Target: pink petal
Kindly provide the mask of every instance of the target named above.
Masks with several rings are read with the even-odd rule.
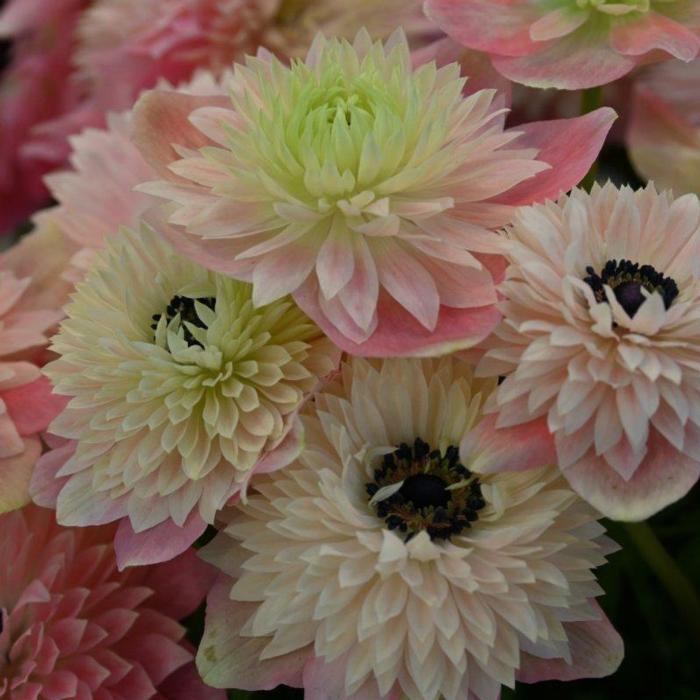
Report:
[[[71,456],[75,453],[76,443],[72,441],[57,446],[39,458],[31,478],[30,491],[33,500],[36,504],[46,508],[56,509],[59,493],[70,477],[56,477],[57,473]]]
[[[427,0],[425,4],[425,13],[444,31],[455,40],[472,49],[509,56],[523,56],[536,50],[537,45],[532,41],[529,31],[530,26],[539,16],[538,9],[530,4],[519,0]]]
[[[380,294],[377,309],[379,322],[376,331],[364,342],[355,342],[343,334],[327,317],[318,302],[317,288],[306,286],[293,296],[299,306],[318,324],[321,329],[341,349],[354,355],[374,357],[413,356],[437,356],[474,346],[490,334],[501,319],[495,305],[471,309],[457,309],[444,306],[440,307],[437,324],[432,332],[423,327],[400,305],[385,293]]]
[[[503,53],[493,56],[494,67],[507,78],[526,85],[539,88],[582,89],[607,84],[629,73],[636,65],[636,60],[618,53],[604,44],[587,43],[588,36],[577,32],[551,43],[537,45],[542,49],[537,53],[519,57],[510,57]]]
[[[153,700],[227,700],[225,691],[209,687],[203,683],[193,662],[182,667],[169,676],[165,681],[158,686],[159,693]]]
[[[496,429],[497,415],[486,415],[466,436],[459,447],[462,458],[470,463],[475,462],[475,471],[482,473],[491,473],[503,471],[519,471],[557,463],[553,439],[547,427],[546,417],[513,427]]]
[[[217,573],[214,568],[200,559],[194,549],[189,549],[177,557],[156,567],[149,567],[143,583],[156,592],[149,600],[149,606],[174,619],[182,619],[196,610],[214,583]]]
[[[232,276],[243,281],[251,281],[255,260],[236,260],[235,258],[239,251],[236,242],[229,239],[203,239],[196,235],[188,233],[184,228],[167,224],[157,211],[152,210],[144,218],[154,229],[170,243],[177,252],[186,257],[213,271]]]
[[[645,519],[684,496],[700,477],[700,463],[679,452],[657,433],[652,430],[647,445],[647,454],[629,481],[625,481],[617,472],[608,466],[603,456],[597,458],[592,449],[578,462],[565,470],[564,474],[574,490],[606,516],[616,520],[637,521]]]
[[[178,177],[167,166],[181,158],[173,148],[173,144],[196,150],[206,145],[211,145],[211,141],[189,121],[190,114],[196,109],[206,106],[226,106],[228,98],[209,96],[203,97],[180,93],[154,90],[146,93],[137,101],[133,111],[133,126],[132,139],[144,158],[160,176],[167,180],[189,182]]]
[[[608,676],[616,671],[624,657],[624,645],[622,639],[598,605],[593,603],[600,612],[601,619],[593,621],[563,623],[568,637],[572,660],[571,665],[562,659],[541,659],[528,654],[522,654],[520,671],[517,678],[520,682],[531,683],[547,680],[558,680],[565,681],[583,678],[598,678]]]
[[[129,640],[129,653],[132,658],[137,659],[139,664],[146,672],[154,685],[158,685],[174,672],[192,660],[192,654],[182,646],[165,635],[153,634],[147,634],[133,635]]]
[[[135,533],[128,518],[121,518],[115,538],[115,550],[118,567],[121,571],[127,567],[166,562],[181,554],[193,544],[196,540],[206,529],[206,523],[195,510],[189,515],[184,527],[178,527],[173,521],[169,519],[141,533]]]
[[[256,603],[242,603],[230,600],[229,593],[234,583],[233,579],[221,574],[208,596],[204,635],[197,654],[197,666],[206,684],[219,688],[235,687],[242,690],[270,690],[281,684],[293,687],[302,687],[302,670],[312,652],[309,647],[288,654],[263,661],[259,660],[262,650],[269,643],[269,638],[240,637],[239,632],[257,608]]]
[[[349,695],[345,691],[346,662],[347,654],[330,663],[325,662],[322,658],[313,656],[305,665],[303,675],[304,700],[399,700],[401,693],[400,685],[396,683],[389,694],[381,696],[376,683],[373,679],[368,680],[359,690]]]
[[[63,409],[67,403],[68,398],[53,394],[51,383],[47,377],[42,376],[34,382],[3,392],[3,399],[20,435],[31,435],[45,430],[49,424]]]
[[[506,106],[510,106],[512,88],[511,82],[507,80],[494,69],[487,55],[480,52],[467,49],[447,36],[411,53],[414,67],[434,61],[439,68],[457,61],[460,65],[462,75],[468,77],[467,82],[462,93],[467,96],[483,89],[495,89],[504,96]]]
[[[16,456],[0,459],[0,514],[22,507],[30,501],[29,486],[32,472],[41,453],[41,444],[38,438],[29,438],[24,440],[24,450]]]
[[[539,42],[560,38],[573,32],[588,20],[589,16],[589,12],[585,11],[577,11],[570,8],[559,8],[546,14],[532,24],[529,31],[532,39]]]
[[[605,107],[580,117],[531,123],[518,126],[515,130],[524,132],[513,144],[518,147],[539,149],[537,159],[549,163],[552,167],[508,191],[492,201],[516,206],[529,204],[555,198],[560,194],[568,191],[581,181],[597,158],[607,135],[617,116],[613,109]]]
[[[633,22],[625,22],[614,27],[612,34],[612,46],[621,53],[630,56],[641,56],[656,49],[664,51],[679,59],[687,62],[693,60],[700,50],[700,37],[694,32],[677,22],[656,12],[651,11]]]

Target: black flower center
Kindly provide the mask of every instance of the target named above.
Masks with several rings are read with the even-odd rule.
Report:
[[[365,486],[370,497],[374,497],[381,488],[402,482],[400,489],[389,497],[374,503],[377,515],[385,521],[389,529],[396,529],[405,534],[407,540],[424,530],[433,539],[448,539],[468,528],[478,519],[478,513],[485,505],[479,480],[459,462],[459,452],[456,446],[449,446],[444,454],[437,450],[432,450],[426,442],[417,437],[412,447],[404,443],[393,452],[384,456],[381,466],[374,471],[374,480]]]
[[[634,316],[646,298],[641,290],[643,289],[650,293],[657,292],[662,296],[666,310],[670,307],[679,292],[676,282],[671,278],[665,276],[650,265],[640,265],[624,259],[618,261],[614,259],[607,261],[599,275],[590,265],[586,269],[588,276],[583,279],[592,290],[598,302],[607,302],[603,285],[608,285],[614,293],[617,300],[630,317]]]
[[[182,325],[184,338],[189,346],[197,345],[202,347],[202,344],[194,337],[189,328],[184,324],[189,323],[199,328],[206,328],[206,325],[199,316],[195,306],[195,302],[199,302],[214,311],[216,300],[214,297],[201,297],[195,299],[178,295],[174,295],[170,301],[166,309],[166,322],[169,323],[179,314]],[[150,327],[155,330],[162,316],[161,312],[152,316],[153,322]]]

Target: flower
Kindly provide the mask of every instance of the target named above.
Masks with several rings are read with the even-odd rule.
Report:
[[[472,345],[488,334],[497,321],[494,280],[503,272],[489,228],[506,224],[516,203],[529,202],[566,190],[580,179],[596,155],[615,114],[607,108],[577,120],[530,125],[518,132],[504,132],[493,91],[484,90],[464,99],[457,64],[438,69],[431,62],[413,71],[406,37],[399,31],[383,46],[361,31],[353,43],[318,36],[305,59],[286,67],[268,53],[235,68],[230,100],[201,100],[162,91],[150,92],[134,109],[134,140],[164,180],[139,187],[170,202],[171,242],[207,267],[253,283],[255,304],[265,304],[292,292],[296,301],[340,347],[357,355],[436,354]]]
[[[488,53],[496,69],[509,79],[538,88],[554,87],[568,89],[588,88],[609,83],[625,75],[641,62],[673,57],[686,61],[694,59],[700,49],[700,5],[692,0],[426,0],[425,11],[445,32],[464,45]]]
[[[205,687],[196,677],[190,651],[184,639],[185,629],[176,621],[196,610],[211,581],[210,569],[190,551],[167,565],[118,573],[110,544],[113,527],[80,530],[63,528],[54,523],[53,512],[30,505],[23,510],[0,516],[0,555],[7,564],[0,569],[0,699],[41,698],[88,700],[103,698],[128,698],[132,700],[223,700],[225,694]]]
[[[234,59],[256,50],[262,30],[276,13],[280,0],[157,0],[149,2],[138,0],[96,0],[83,15],[78,30],[78,46],[75,57],[79,75],[90,85],[90,97],[103,111],[128,109],[142,90],[153,87],[161,78],[176,84],[189,79],[196,68],[208,68],[217,73],[230,66]]]
[[[13,0],[0,12],[0,40],[13,40],[10,64],[0,78],[0,235],[10,232],[49,198],[42,180],[43,175],[62,161],[63,154],[55,161],[54,154],[43,151],[38,154],[31,152],[32,131],[37,125],[74,109],[80,97],[78,89],[67,80],[73,43],[73,31],[82,0]]]
[[[700,394],[700,345],[698,341],[700,314],[700,201],[692,194],[674,200],[669,193],[658,194],[653,185],[638,191],[595,186],[590,194],[575,189],[570,198],[522,209],[503,243],[509,265],[506,282],[500,288],[506,299],[501,308],[505,316],[478,371],[484,375],[507,374],[490,408],[498,413],[498,426],[511,426],[545,421],[555,440],[559,466],[573,488],[608,517],[624,520],[642,520],[685,494],[700,476]]]
[[[217,687],[271,688],[280,683],[304,687],[306,699],[363,697],[426,700],[469,698],[496,700],[502,683],[512,686],[516,677],[526,681],[604,675],[613,671],[622,658],[622,642],[593,600],[601,591],[592,572],[614,548],[596,521],[597,514],[568,488],[555,469],[546,465],[547,441],[535,432],[514,430],[498,445],[487,427],[477,439],[471,432],[482,423],[481,407],[496,381],[473,380],[470,366],[453,356],[437,360],[352,360],[343,366],[341,375],[302,411],[307,447],[290,466],[256,482],[256,494],[226,513],[226,526],[202,554],[222,571],[209,597],[205,631],[196,662],[205,682]],[[530,471],[481,476],[481,467],[522,463],[537,467]]]
[[[700,59],[687,64],[673,62],[654,66],[635,80],[629,127],[627,134],[628,152],[635,167],[645,179],[652,179],[660,188],[672,188],[677,195],[690,192],[700,194],[700,97]]]
[[[387,39],[399,26],[403,29],[412,48],[417,48],[441,35],[440,30],[423,13],[423,0],[382,0],[381,4],[373,0],[357,0],[351,4],[343,0],[286,0],[282,4],[276,17],[263,34],[261,41],[262,45],[274,51],[277,55],[287,57],[304,57],[315,35],[320,31],[326,36],[333,36],[350,40],[364,27],[373,39]]]
[[[45,332],[60,320],[61,312],[32,309],[32,281],[31,277],[17,278],[10,268],[0,271],[0,514],[23,506],[30,500],[28,489],[31,472],[41,452],[40,434],[62,407],[63,402],[52,396],[49,382],[43,378],[37,365],[29,361],[36,359],[38,353],[48,342]]]
[[[49,225],[58,226],[77,248],[62,275],[74,282],[80,281],[92,263],[96,252],[103,248],[107,236],[123,226],[136,229],[154,203],[153,198],[134,189],[140,183],[156,176],[155,172],[144,160],[129,138],[132,125],[131,111],[107,114],[105,129],[89,128],[69,139],[71,150],[69,161],[71,168],[54,172],[44,178],[53,198],[58,202],[57,206],[42,211],[33,218],[37,226]],[[178,88],[190,94],[199,95],[224,95],[226,78],[217,79],[209,71],[197,71],[191,81]]]
[[[164,561],[189,546],[226,502],[242,490],[256,471],[277,468],[297,449],[298,431],[292,430],[296,411],[321,378],[333,370],[339,353],[303,313],[287,298],[257,309],[252,306],[250,285],[213,274],[177,255],[151,230],[145,227],[138,234],[125,229],[110,237],[83,284],[79,284],[51,349],[60,357],[43,368],[59,395],[71,398],[66,408],[49,426],[52,433],[70,441],[42,458],[35,473],[32,488],[36,503],[55,506],[60,524],[86,526],[122,520],[116,542],[119,563]]]

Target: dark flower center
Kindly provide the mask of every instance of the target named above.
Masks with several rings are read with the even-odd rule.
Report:
[[[166,322],[170,323],[179,313],[181,321],[185,340],[189,346],[197,345],[201,347],[203,346],[193,335],[185,323],[189,323],[199,328],[206,328],[206,325],[199,316],[196,310],[195,302],[199,302],[214,311],[216,300],[214,297],[201,297],[195,299],[178,295],[174,295],[170,301],[166,309]],[[157,313],[152,316],[153,322],[150,327],[155,330],[163,314]]]
[[[403,482],[400,489],[392,495],[374,504],[378,516],[384,519],[389,529],[405,533],[407,541],[420,532],[425,530],[432,539],[448,539],[468,528],[478,519],[478,513],[486,504],[482,495],[480,482],[459,460],[459,452],[457,446],[449,446],[444,453],[433,449],[418,437],[411,447],[403,442],[394,452],[384,455],[381,466],[374,471],[374,480],[366,485],[367,492],[371,498],[383,487]]]
[[[583,279],[593,291],[595,297],[598,302],[607,302],[603,285],[608,285],[614,293],[617,300],[630,317],[635,315],[645,299],[642,289],[650,293],[658,292],[662,296],[666,310],[670,307],[679,292],[676,282],[660,273],[651,265],[640,265],[624,259],[618,261],[614,259],[607,261],[599,275],[590,265],[586,269],[588,276]]]

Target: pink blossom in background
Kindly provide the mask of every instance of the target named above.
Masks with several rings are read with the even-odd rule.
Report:
[[[580,89],[609,83],[625,75],[642,62],[672,58],[689,61],[695,58],[700,48],[700,4],[694,0],[558,0],[551,2],[526,0],[426,0],[425,11],[448,35],[466,46],[489,54],[496,69],[511,80],[540,88]]]
[[[185,629],[177,622],[196,610],[212,582],[211,570],[190,551],[169,564],[118,573],[111,545],[114,528],[69,529],[56,525],[51,511],[31,506],[0,517],[0,557],[5,564],[0,569],[0,699],[5,700],[27,700],[31,698],[93,700],[224,700],[225,694],[207,687],[200,681],[192,663],[193,651],[184,639]]]
[[[488,342],[490,348],[478,368],[480,375],[506,375],[489,404],[498,428],[546,425],[553,436],[559,468],[577,493],[608,517],[621,520],[643,520],[686,494],[700,477],[700,200],[693,194],[674,199],[670,193],[658,193],[652,184],[635,192],[610,185],[593,187],[591,194],[578,190],[556,202],[521,209],[503,240],[509,266],[506,280],[498,290],[506,297],[500,307],[505,319]]]
[[[52,395],[51,385],[33,361],[37,359],[37,355],[48,343],[47,332],[60,320],[62,313],[58,310],[32,309],[32,278],[17,278],[12,270],[0,268],[0,513],[22,506],[29,501],[28,485],[32,470],[41,452],[40,434],[60,411],[65,403],[64,399]]]
[[[15,0],[7,5],[0,15],[0,39],[13,39],[11,64],[0,76],[0,235],[8,233],[49,198],[42,176],[61,163],[65,157],[65,149],[59,153],[43,150],[32,152],[31,141],[33,130],[40,123],[54,119],[76,108],[81,96],[78,87],[69,80],[74,42],[74,29],[80,9],[87,3],[83,0],[65,1]]]
[[[503,272],[491,229],[508,223],[515,205],[539,201],[569,189],[585,175],[616,115],[606,108],[577,119],[530,124],[512,132],[503,130],[503,112],[493,90],[483,90],[464,98],[457,64],[437,69],[430,62],[413,71],[406,37],[397,33],[386,45],[374,44],[361,32],[352,44],[317,37],[307,59],[288,68],[266,52],[235,69],[230,98],[202,99],[175,92],[155,91],[144,96],[134,109],[134,141],[162,180],[138,188],[168,201],[171,227],[163,229],[177,249],[212,269],[253,283],[255,304],[263,304],[289,293],[332,339],[346,351],[368,355],[435,354],[472,345],[487,336],[497,322],[495,283]]]
[[[642,177],[653,180],[660,188],[670,188],[677,194],[692,192],[700,195],[700,59],[687,64],[673,62],[651,67],[637,77],[635,82],[629,127],[627,131],[627,143],[631,160]]]

